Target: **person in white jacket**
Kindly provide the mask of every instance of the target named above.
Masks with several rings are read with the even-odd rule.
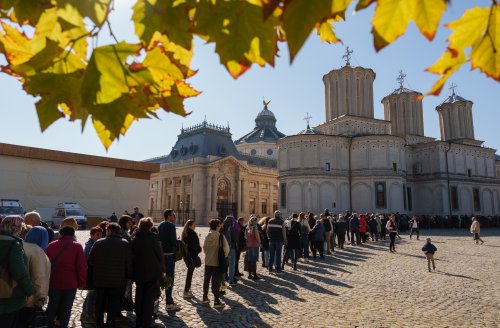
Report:
[[[23,245],[27,260],[29,273],[35,288],[35,293],[33,298],[33,302],[29,302],[22,310],[20,318],[19,327],[27,327],[33,324],[35,319],[35,310],[43,307],[46,303],[49,288],[51,268],[51,263],[44,251],[48,244],[48,234],[46,229],[41,226],[35,226],[30,229],[27,234]]]

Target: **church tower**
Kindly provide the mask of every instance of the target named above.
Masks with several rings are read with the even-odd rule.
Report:
[[[416,91],[411,90],[404,87],[404,78],[407,76],[401,70],[397,79],[400,85],[398,89],[394,90],[392,93],[385,97],[381,101],[384,106],[384,118],[386,121],[390,121],[390,134],[402,136],[407,135],[413,135],[422,136],[424,135],[423,114],[421,98],[422,94]]]
[[[439,117],[441,140],[445,141],[469,139],[470,140],[475,140],[472,112],[472,102],[461,97],[456,94],[456,84],[451,85],[452,94],[440,105],[436,107]]]
[[[335,119],[344,115],[374,118],[373,89],[373,84],[375,77],[373,70],[360,67],[351,67],[350,62],[352,51],[347,46],[346,53],[343,57],[347,63],[342,68],[334,70],[323,76],[323,80],[325,87],[325,100],[326,122]]]

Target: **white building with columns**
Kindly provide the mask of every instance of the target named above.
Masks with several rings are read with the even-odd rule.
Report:
[[[454,215],[500,215],[500,165],[494,149],[483,147],[483,141],[475,140],[472,112],[473,103],[457,95],[454,91],[437,109],[441,130],[441,139],[437,140],[424,135],[423,113],[421,93],[404,88],[404,74],[399,75],[400,87],[382,99],[384,110],[384,120],[374,119],[373,86],[375,74],[370,68],[352,67],[348,62],[341,69],[334,69],[323,77],[325,88],[325,110],[326,122],[314,128],[309,127],[298,134],[282,138],[277,143],[278,151],[279,208],[285,216],[291,212],[306,211],[319,212],[327,208],[334,212],[352,211],[363,212]]]
[[[206,122],[181,130],[176,143],[168,155],[146,161],[160,164],[160,171],[151,176],[149,195],[149,215],[161,220],[163,209],[168,208],[176,209],[179,223],[193,217],[199,224],[207,224],[209,219],[233,214],[234,216],[247,218],[253,213],[269,217],[278,206],[276,147],[277,140],[284,135],[276,129],[274,115],[267,107],[268,103],[264,103],[264,109],[257,115],[255,129],[233,144],[229,127],[218,126]]]

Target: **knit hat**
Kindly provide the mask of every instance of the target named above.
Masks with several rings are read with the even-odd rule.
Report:
[[[74,228],[74,230],[77,230],[78,226],[76,219],[73,217],[69,217],[64,219],[61,225],[61,229],[63,227],[69,226]]]
[[[75,234],[75,229],[73,227],[69,226],[66,226],[59,230],[59,234],[62,236],[74,236]]]
[[[22,227],[23,219],[21,216],[17,215],[10,215],[3,218],[3,219],[0,223],[0,232],[1,232],[17,236],[20,234]]]
[[[43,227],[39,226],[35,226],[30,229],[25,238],[25,242],[26,242],[38,245],[41,249],[45,250],[47,248],[48,244],[48,234],[47,230]]]

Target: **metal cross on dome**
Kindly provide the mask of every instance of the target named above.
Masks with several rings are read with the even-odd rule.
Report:
[[[307,125],[308,130],[310,127],[310,123],[309,125],[310,120],[312,117],[312,115],[311,117],[307,111],[306,116],[304,119],[305,121],[306,119]]]
[[[400,85],[400,89],[403,89],[403,86],[406,75],[402,70],[400,70],[398,75],[397,80]]]
[[[449,88],[452,91],[452,95],[454,95],[457,93],[455,92],[457,87],[459,86],[453,82],[452,82]]]
[[[350,66],[350,63],[351,55],[353,52],[353,50],[350,50],[348,46],[347,45],[346,50],[345,54],[341,57],[346,60],[346,66]]]

